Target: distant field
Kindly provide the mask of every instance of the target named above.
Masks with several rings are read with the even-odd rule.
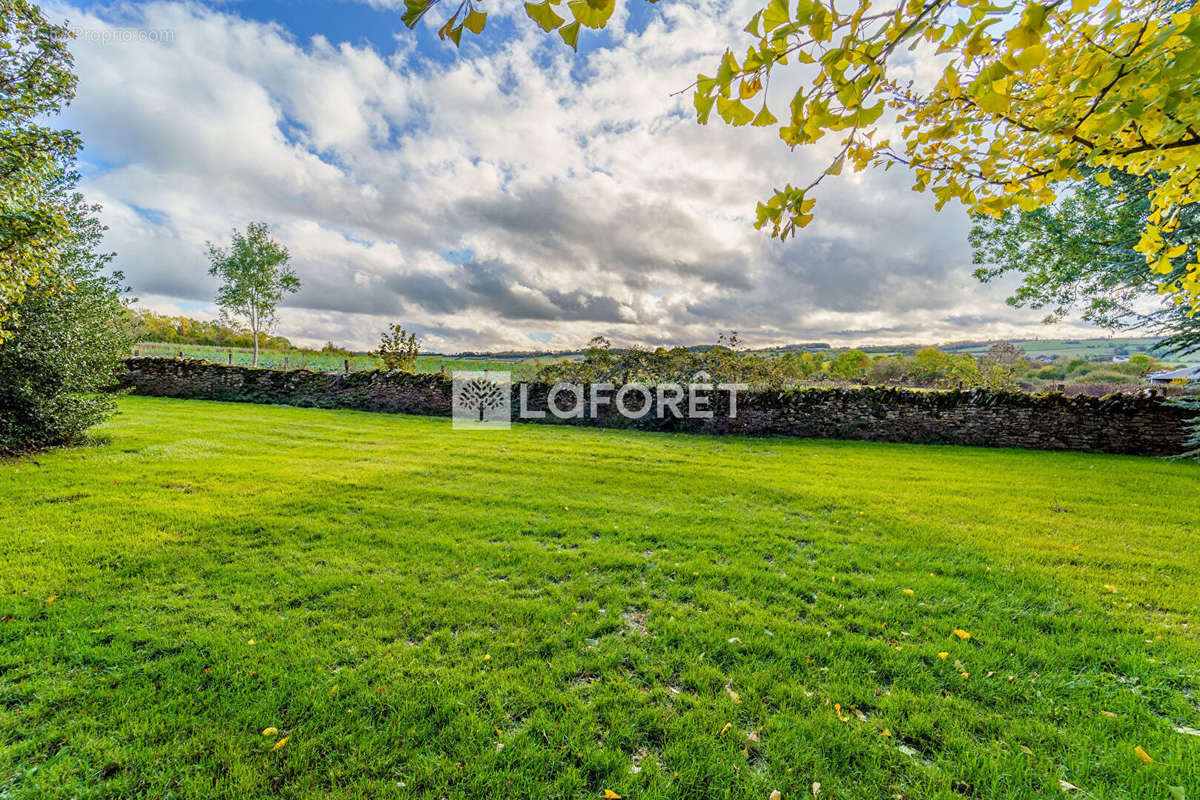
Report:
[[[1012,343],[1024,350],[1029,357],[1044,355],[1053,357],[1084,358],[1091,360],[1108,360],[1117,355],[1127,356],[1143,353],[1161,358],[1168,363],[1191,364],[1200,362],[1200,352],[1181,357],[1176,356],[1165,358],[1154,353],[1152,348],[1160,339],[1151,337],[1138,338],[1099,338],[1074,340],[1058,339],[1012,340]],[[940,347],[948,352],[982,354],[986,352],[990,344],[973,344],[969,345],[949,345]]]
[[[1095,361],[1109,361],[1115,356],[1127,356],[1143,353],[1157,357],[1169,364],[1200,364],[1200,352],[1184,356],[1163,357],[1153,352],[1153,347],[1160,339],[1153,337],[1123,337],[1117,338],[1061,339],[1024,339],[1006,340],[1021,348],[1031,357],[1042,356],[1076,358],[1083,358]],[[969,343],[929,345],[950,353],[969,353],[982,356],[994,342],[973,342]],[[889,355],[902,354],[911,355],[920,346],[906,345],[893,348],[886,346],[862,346],[858,348],[873,355],[885,354]],[[767,348],[757,351],[765,355],[783,355],[787,350]],[[839,347],[830,349],[813,349],[828,356],[849,348]]]
[[[349,359],[351,371],[366,371],[378,368],[379,362],[371,356],[360,355],[348,356],[299,351],[288,352],[266,350],[260,351],[259,366],[272,369],[306,369],[321,372],[340,372],[344,370],[344,362]],[[254,360],[252,349],[164,343],[137,343],[134,349],[143,356],[164,357],[175,357],[182,353],[184,357],[224,364],[229,363],[231,353],[233,365],[250,366]],[[525,379],[532,378],[538,363],[538,359],[461,359],[439,356],[421,356],[418,360],[416,371],[427,373],[458,370],[508,370],[514,372],[514,378]],[[541,363],[550,363],[556,359],[544,358]]]
[[[454,432],[443,418],[123,397],[120,416],[102,428],[109,443],[0,463],[0,799],[53,800],[77,798],[553,800],[767,800],[776,789],[785,800],[1114,800],[1200,798],[1200,542],[1196,535],[1197,465],[1144,458],[930,446],[671,435],[532,425],[489,434]]]

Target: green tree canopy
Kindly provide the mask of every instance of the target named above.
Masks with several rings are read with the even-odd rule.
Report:
[[[287,265],[291,257],[286,248],[271,238],[266,223],[256,222],[248,224],[245,234],[234,229],[231,247],[225,248],[209,243],[210,274],[222,280],[216,298],[223,320],[235,325],[244,323],[253,336],[253,365],[258,366],[260,333],[269,331],[277,322],[276,307],[285,294],[299,291],[300,281]]]
[[[0,343],[11,334],[21,301],[30,287],[47,280],[60,263],[70,234],[70,210],[59,187],[81,144],[75,132],[53,129],[44,122],[63,110],[72,99],[77,81],[67,43],[73,34],[64,26],[49,24],[37,6],[25,0],[0,0]]]
[[[1200,322],[1190,315],[1190,306],[1160,292],[1164,277],[1146,270],[1144,255],[1136,249],[1153,209],[1147,195],[1153,182],[1147,177],[1113,172],[1111,182],[1083,181],[1076,184],[1052,205],[1027,212],[1011,211],[997,218],[979,218],[970,235],[979,280],[991,281],[1009,274],[1021,276],[1021,282],[1009,300],[1010,305],[1047,310],[1048,323],[1078,313],[1086,320],[1109,329],[1146,328],[1167,338],[1165,352],[1178,352],[1200,347]],[[1200,240],[1200,205],[1182,206],[1176,226],[1165,235],[1164,245],[1170,249]],[[1187,267],[1176,263],[1165,277],[1167,282],[1182,279]]]
[[[72,190],[70,181],[53,200],[60,205],[68,230],[57,251],[57,260],[51,267],[55,281],[41,281],[27,288],[12,317],[9,335],[0,347],[0,454],[8,455],[79,442],[90,427],[108,417],[115,409],[115,396],[106,390],[116,385],[131,344],[123,320],[126,310],[119,297],[123,288],[120,274],[106,271],[114,255],[100,250],[104,228],[96,219],[99,207],[86,204],[82,196]]]

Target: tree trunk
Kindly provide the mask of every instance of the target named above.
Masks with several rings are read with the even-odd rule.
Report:
[[[258,318],[257,313],[252,313],[251,318],[251,323],[253,339],[253,358],[252,365],[258,368],[259,356],[258,323]]]

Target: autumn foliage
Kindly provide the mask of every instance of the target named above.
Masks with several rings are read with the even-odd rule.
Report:
[[[914,190],[934,192],[939,207],[956,199],[974,213],[996,216],[1010,209],[1033,210],[1056,200],[1056,184],[1088,177],[1105,183],[1115,171],[1150,178],[1152,211],[1139,247],[1153,272],[1166,276],[1160,290],[1200,309],[1200,268],[1194,243],[1168,245],[1163,237],[1176,227],[1181,208],[1200,200],[1200,12],[1186,3],[1079,0],[997,3],[986,0],[913,0],[876,7],[865,1],[840,4],[818,0],[772,0],[746,23],[749,46],[725,51],[712,75],[698,75],[693,98],[698,122],[707,123],[714,113],[732,126],[777,126],[781,138],[793,148],[836,137],[836,153],[827,169],[806,183],[787,184],[758,206],[756,225],[784,239],[814,219],[813,188],[826,176],[851,168],[906,166],[914,173]],[[581,28],[603,28],[617,0],[545,0],[524,5],[528,14],[544,31],[555,31],[574,48]],[[480,3],[464,0],[438,33],[458,44],[464,30],[481,33],[487,18]],[[904,78],[914,57],[931,61],[941,73],[934,86],[921,86]],[[779,70],[799,70],[805,81],[789,98],[768,91]],[[438,0],[407,0],[406,24],[413,26]]]

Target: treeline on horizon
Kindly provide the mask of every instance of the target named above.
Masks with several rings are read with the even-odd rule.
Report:
[[[253,347],[253,336],[249,330],[233,327],[218,320],[206,321],[183,316],[160,314],[147,309],[129,308],[128,313],[129,336],[135,342],[224,347],[241,349]],[[777,354],[812,352],[834,353],[855,350],[871,355],[883,354],[912,356],[919,350],[931,347],[927,344],[869,345],[855,347],[839,347],[823,342],[804,342],[785,345],[751,348],[750,352]],[[431,356],[448,355],[458,358],[518,359],[559,358],[585,355],[586,347],[568,350],[525,350],[465,351],[448,354],[426,351],[422,355]],[[268,350],[330,354],[335,355],[361,355],[366,353],[327,342],[322,348],[303,347],[294,343],[285,336],[261,333],[259,339],[260,349]],[[934,346],[940,350],[951,353],[992,345],[994,340],[962,340]],[[688,352],[701,353],[726,347],[722,344],[702,344],[683,347]],[[612,353],[625,353],[639,348],[612,347]],[[1076,344],[1086,340],[1064,339],[1063,344]]]
[[[130,308],[128,314],[129,336],[136,343],[158,343],[235,348],[240,349],[253,348],[254,340],[251,330],[232,327],[218,320],[206,321],[183,316],[164,315],[146,309]],[[356,352],[337,346],[330,342],[321,348],[306,348],[295,344],[284,336],[259,333],[259,349],[301,352],[316,352],[340,355],[352,355]]]

